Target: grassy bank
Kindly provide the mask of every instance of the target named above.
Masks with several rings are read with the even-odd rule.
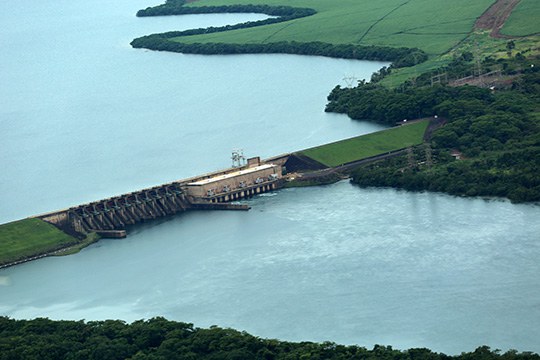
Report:
[[[85,242],[92,240],[82,241],[67,234],[50,224],[45,222],[40,219],[31,218],[0,225],[0,265],[6,264],[22,260],[31,257],[55,251],[66,247],[84,244],[89,245]]]
[[[301,154],[309,157],[325,165],[332,167],[397,150],[422,143],[424,134],[429,122],[426,120],[421,121],[398,127],[332,143],[316,147],[302,151]]]

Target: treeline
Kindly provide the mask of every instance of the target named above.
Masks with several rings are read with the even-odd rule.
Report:
[[[164,38],[168,38],[203,34],[262,26],[291,20],[316,14],[315,9],[305,8],[296,8],[288,6],[249,5],[235,5],[188,7],[184,6],[186,0],[169,0],[164,4],[137,11],[137,17],[197,14],[226,13],[256,13],[265,14],[274,17],[257,21],[251,21],[238,24],[214,27],[194,29],[183,31],[175,31],[162,34],[154,34]]]
[[[372,119],[390,124],[405,117],[431,116],[435,114],[447,118],[447,124],[433,133],[429,149],[421,147],[414,153],[394,159],[383,161],[357,170],[351,179],[354,183],[364,186],[388,186],[413,190],[440,191],[455,195],[507,197],[514,202],[540,202],[540,92],[540,74],[538,70],[538,59],[533,59],[534,66],[527,68],[521,76],[515,79],[510,89],[493,92],[472,86],[453,88],[442,86],[409,89],[404,92],[384,89],[374,84],[362,84],[356,89],[342,93],[344,89],[335,89],[330,96],[334,98],[332,108],[351,114],[356,118]],[[451,153],[461,159],[455,160]]]
[[[431,156],[434,164],[431,168],[426,165],[426,150],[421,147],[415,148],[413,161],[423,163],[411,168],[407,156],[387,160],[359,169],[353,173],[352,182],[363,187],[390,187],[403,189],[411,191],[426,191],[443,192],[451,195],[464,196],[499,197],[507,198],[516,203],[540,201],[540,190],[538,177],[540,152],[538,148],[522,149],[500,153],[484,154],[480,157],[464,159],[457,161],[452,158],[447,151],[440,151],[434,150]]]
[[[334,359],[391,360],[540,360],[540,355],[529,352],[520,353],[514,350],[503,353],[491,350],[486,346],[479,347],[475,351],[453,356],[433,352],[424,348],[411,349],[404,351],[396,350],[389,346],[375,345],[372,350],[357,346],[344,346],[329,342],[320,343],[304,342],[297,343],[259,338],[244,332],[216,327],[205,329],[196,328],[191,324],[169,321],[163,318],[155,318],[130,324],[117,320],[95,321],[88,322],[78,321],[54,321],[42,318],[31,320],[15,320],[0,316],[0,360],[36,359],[43,360],[76,360],[111,360],[120,359],[143,360],[172,360],[176,359],[191,360],[201,359],[262,360]]]
[[[302,42],[288,41],[268,43],[243,44],[221,43],[184,43],[170,40],[170,38],[177,37],[180,33],[193,32],[198,30],[190,30],[182,32],[172,32],[141,37],[133,40],[130,44],[135,48],[144,48],[159,51],[165,51],[194,54],[214,55],[235,54],[287,54],[321,56],[337,58],[380,61],[393,61],[395,67],[412,66],[417,57],[412,55],[417,49],[383,47],[377,46],[362,46],[343,44],[332,44],[320,42]],[[213,28],[203,29],[212,32]]]
[[[326,107],[325,111],[330,112],[344,113],[353,119],[362,120],[367,119],[381,124],[392,125],[405,119],[413,119],[432,116],[439,113],[446,114],[440,107],[445,101],[477,101],[490,100],[494,98],[488,90],[470,86],[458,87],[438,86],[434,87],[410,88],[404,91],[397,89],[390,89],[375,83],[367,83],[362,80],[356,88],[343,88],[336,86],[331,92],[328,97],[329,102]]]
[[[283,18],[278,21],[284,21],[316,14],[315,9],[305,8],[298,8],[287,6],[253,5],[254,4],[238,5],[208,6],[184,6],[186,0],[168,0],[164,4],[140,10],[135,14],[139,17],[152,16],[176,15],[199,14],[222,13],[259,13]],[[277,19],[268,19],[271,20],[279,20]]]
[[[427,60],[427,54],[418,48],[396,48],[380,46],[360,46],[349,44],[332,44],[320,42],[310,42],[306,43],[291,41],[251,44],[205,43],[183,43],[176,38],[194,35],[206,34],[262,26],[291,20],[316,14],[315,10],[307,8],[297,8],[286,6],[250,5],[210,6],[192,7],[185,7],[185,0],[169,0],[164,4],[138,11],[137,16],[153,16],[212,13],[261,13],[276,17],[258,21],[253,21],[232,25],[176,31],[149,35],[134,39],[130,44],[135,48],[145,48],[150,50],[209,55],[228,54],[254,54],[271,53],[322,56],[337,58],[380,61],[390,61],[393,68],[412,66]]]

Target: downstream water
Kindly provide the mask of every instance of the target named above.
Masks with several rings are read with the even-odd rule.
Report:
[[[131,229],[128,239],[102,241],[73,256],[44,259],[0,271],[0,314],[20,318],[95,319],[118,318],[129,320],[161,316],[202,326],[216,325],[248,331],[258,336],[294,340],[332,341],[367,346],[389,344],[397,348],[424,347],[448,353],[467,352],[484,343],[495,348],[540,351],[540,207],[422,193],[418,194],[385,189],[359,189],[344,181],[330,186],[284,190],[252,199],[250,212],[193,212]],[[45,4],[34,0],[24,3],[0,2],[2,56],[0,67],[0,223],[228,166],[230,150],[243,147],[247,155],[269,156],[376,130],[380,127],[322,111],[328,91],[346,76],[366,77],[384,64],[292,56],[196,56],[132,50],[128,44],[133,37],[154,32],[224,24],[262,18],[258,15],[192,16],[149,19],[134,18],[137,9],[152,5],[144,1],[57,1]]]

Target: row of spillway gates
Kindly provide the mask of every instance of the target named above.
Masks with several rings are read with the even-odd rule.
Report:
[[[282,165],[272,163],[261,163],[260,158],[256,157],[248,160],[246,165],[174,182],[117,196],[102,200],[72,207],[68,209],[42,215],[38,217],[59,227],[67,232],[73,232],[81,234],[95,231],[103,233],[107,231],[124,230],[126,226],[178,213],[189,209],[201,207],[208,208],[219,208],[229,202],[280,188],[282,181]]]

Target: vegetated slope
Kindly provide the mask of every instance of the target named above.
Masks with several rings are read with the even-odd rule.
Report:
[[[479,347],[475,351],[454,356],[436,353],[424,348],[420,348],[401,351],[388,346],[375,345],[372,350],[354,345],[345,346],[329,342],[320,343],[306,342],[299,343],[259,338],[244,332],[216,327],[207,329],[195,328],[192,324],[170,321],[163,318],[136,321],[130,324],[117,320],[95,321],[56,321],[40,318],[32,320],[15,320],[0,316],[0,360],[52,359],[104,360],[128,359],[137,360],[207,360],[268,360],[319,359],[350,360],[354,359],[377,360],[381,359],[394,360],[540,360],[539,354],[527,352],[521,353],[511,350],[503,354],[497,350],[492,352],[488,346]]]
[[[491,4],[493,0],[454,0],[450,2],[442,0],[388,0],[368,1],[346,0],[337,1],[329,0],[298,0],[294,1],[276,0],[202,0],[188,5],[197,7],[242,4],[264,4],[276,6],[289,6],[314,9],[317,14],[281,23],[250,28],[188,37],[177,38],[176,41],[191,43],[223,43],[246,44],[262,44],[285,41],[308,42],[316,41],[333,44],[372,45],[398,47],[419,48],[433,55],[443,53],[463,39],[471,30],[475,21]]]
[[[0,226],[0,265],[6,264],[24,259],[28,257],[50,252],[78,243],[79,240],[70,236],[53,226],[39,219],[32,218],[13,222],[6,224]]]
[[[520,1],[511,14],[505,23],[501,31],[502,34],[513,36],[524,36],[536,34],[540,34],[540,1],[536,0],[520,0]]]
[[[319,162],[329,167],[333,167],[374,156],[420,144],[423,142],[423,137],[428,124],[428,120],[423,120],[398,127],[332,143],[316,147],[302,151],[301,154]]]
[[[329,97],[328,111],[347,112],[353,118],[377,120],[384,123],[392,123],[402,118],[417,114],[421,116],[436,114],[447,118],[447,124],[434,133],[429,148],[419,148],[411,161],[410,156],[387,160],[361,168],[353,174],[353,182],[363,186],[389,186],[413,190],[440,191],[455,195],[507,197],[514,202],[540,202],[540,89],[540,58],[527,59],[519,55],[512,59],[500,62],[501,67],[515,76],[507,89],[497,89],[494,93],[488,89],[472,86],[450,87],[445,85],[427,86],[412,85],[404,90],[391,90],[376,84],[362,84],[356,89],[335,89]],[[465,65],[458,61],[452,66],[461,67]],[[459,155],[458,161],[451,156],[452,152]]]

